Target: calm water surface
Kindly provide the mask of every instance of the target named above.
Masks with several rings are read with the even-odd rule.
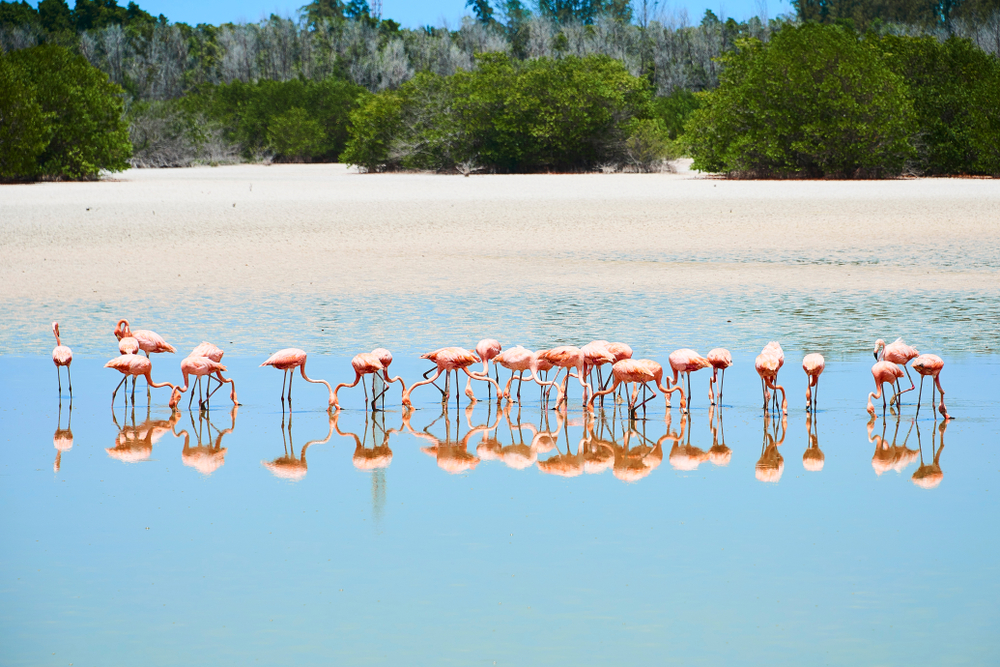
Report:
[[[910,393],[900,415],[869,421],[863,405],[870,386],[870,355],[829,363],[820,385],[820,412],[807,420],[799,352],[789,350],[782,378],[791,402],[787,420],[763,417],[751,353],[743,351],[726,378],[723,408],[708,411],[706,373],[694,375],[694,406],[689,419],[653,400],[644,418],[631,422],[608,402],[592,422],[580,412],[578,388],[565,419],[540,407],[536,390],[525,385],[523,404],[498,413],[492,401],[443,409],[433,386],[414,392],[415,411],[404,419],[395,389],[383,414],[368,415],[360,388],[341,392],[344,410],[331,420],[324,387],[296,382],[291,415],[278,402],[281,375],[251,357],[226,357],[243,405],[235,412],[223,397],[206,414],[167,411],[165,390],[153,394],[153,409],[110,409],[110,391],[119,378],[91,356],[73,362],[75,400],[58,402],[51,362],[45,356],[0,357],[1,442],[0,661],[3,665],[349,664],[993,664],[1000,658],[1000,574],[996,520],[1000,472],[995,450],[1000,432],[1000,357],[982,356],[949,361],[942,376],[953,421],[945,425],[925,404],[916,420]],[[312,355],[309,374],[337,381],[350,377],[346,357]],[[411,353],[398,353],[393,368],[412,381],[425,368]],[[177,357],[155,359],[153,379],[176,379]]]

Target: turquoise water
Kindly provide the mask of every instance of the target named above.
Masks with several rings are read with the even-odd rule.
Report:
[[[1000,358],[982,355],[948,359],[942,377],[952,421],[945,425],[925,403],[917,420],[910,392],[900,413],[870,423],[863,406],[871,386],[869,351],[830,362],[820,382],[819,413],[807,421],[800,352],[786,345],[787,421],[764,417],[749,343],[726,376],[724,406],[709,413],[706,372],[695,374],[691,418],[651,400],[644,418],[631,422],[608,401],[592,422],[582,415],[576,386],[566,418],[539,406],[537,392],[525,384],[522,403],[500,413],[483,399],[468,414],[465,396],[445,412],[433,386],[417,390],[408,420],[399,411],[399,389],[390,391],[386,413],[368,414],[360,388],[340,392],[344,409],[333,422],[326,411],[326,388],[296,381],[291,415],[279,404],[280,372],[257,368],[262,357],[225,357],[243,404],[235,413],[220,391],[207,415],[166,410],[167,391],[155,389],[148,413],[141,383],[139,409],[109,406],[117,376],[94,357],[79,357],[73,366],[75,399],[58,401],[52,362],[44,356],[0,357],[2,434],[0,550],[0,663],[5,665],[346,664],[992,664],[1000,658],[1000,582],[995,524],[1000,474],[995,448],[1000,434]],[[347,356],[311,355],[309,374],[333,381],[351,379]],[[412,382],[426,367],[413,351],[397,352],[392,369]],[[154,379],[176,381],[178,356],[154,359]],[[548,431],[556,441],[530,445],[537,431]],[[814,461],[823,454],[822,470],[808,470],[803,458]]]

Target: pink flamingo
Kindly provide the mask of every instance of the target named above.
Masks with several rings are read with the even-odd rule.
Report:
[[[777,376],[784,362],[784,355],[783,350],[777,341],[771,341],[764,347],[762,351],[776,358],[777,366],[773,373],[773,384],[777,387]],[[775,403],[775,409],[777,409],[777,391],[774,395]]]
[[[825,368],[825,359],[821,354],[815,353],[804,356],[802,364],[803,369],[807,376],[807,388],[806,393],[807,403],[806,412],[815,412],[818,398],[818,381],[819,377]]]
[[[883,402],[883,417],[886,409],[886,401],[883,392],[883,386],[886,382],[892,385],[905,374],[897,364],[887,361],[878,361],[873,366],[871,370],[876,386],[876,391],[870,393],[868,397],[867,410],[869,414],[873,417],[875,416],[875,410],[872,403],[872,399],[882,398]]]
[[[651,360],[644,360],[624,359],[612,365],[612,374],[614,381],[611,387],[594,393],[587,404],[587,410],[592,412],[595,397],[613,393],[621,383],[636,383],[629,405],[630,414],[634,416],[637,409],[656,396],[655,390],[642,404],[636,405],[640,385],[644,386],[651,382],[666,396],[666,411],[670,412],[670,396],[675,391],[679,391],[681,400],[681,412],[685,413],[687,405],[683,388],[677,385],[671,388],[669,378],[665,387],[662,382],[663,376],[663,367],[658,363]]]
[[[342,382],[334,388],[331,406],[339,410],[338,392],[342,388],[353,388],[362,380],[363,376],[370,374],[374,376],[378,375],[380,371],[384,372],[385,367],[376,354],[372,353],[361,353],[352,358],[351,364],[356,376],[352,383]],[[365,406],[369,405],[366,384],[362,383],[365,393]],[[386,383],[398,381],[402,382],[401,378],[397,377],[389,380],[386,372]],[[373,396],[372,403],[373,409],[375,404],[374,389],[373,385]],[[391,353],[388,357],[391,361]]]
[[[690,377],[690,373],[711,366],[709,360],[701,356],[694,350],[685,348],[677,350],[670,354],[668,359],[673,372],[673,384],[677,385],[679,378],[679,373],[687,373],[687,380],[688,412],[690,408],[691,392]]]
[[[787,401],[784,388],[776,383],[778,371],[782,362],[775,350],[770,345],[765,347],[755,360],[755,369],[761,378],[764,401],[762,409],[767,410],[770,397],[769,388],[775,390],[775,396],[780,389],[782,397],[781,409],[783,414],[787,414]]]
[[[203,341],[190,352],[189,357],[205,357],[220,364],[225,352],[217,346],[209,342]],[[208,374],[206,382],[209,386],[206,390],[210,389],[210,382],[213,378],[219,383],[215,390],[208,394],[209,397],[226,382],[220,377],[214,377]],[[197,383],[199,387],[199,396],[201,396],[201,376],[197,376]]]
[[[397,381],[401,384],[403,390],[405,391],[405,383],[400,376],[389,379],[388,370],[393,360],[393,356],[389,350],[385,348],[376,348],[371,352],[379,361],[383,367],[382,373],[384,382],[382,390],[377,397],[375,394],[375,377],[373,374],[373,395],[372,404],[374,409],[375,402],[380,398],[382,399],[382,408],[384,412],[384,396],[390,384]]]
[[[227,383],[231,385],[231,392],[230,397],[234,405],[238,405],[234,380],[225,378],[220,374],[227,371],[226,367],[217,361],[213,360],[206,356],[196,356],[192,355],[182,360],[180,366],[184,383],[183,387],[175,387],[174,394],[171,399],[170,407],[175,407],[181,395],[190,389],[189,376],[193,376],[197,379],[215,374],[221,383]],[[199,407],[204,410],[209,401],[210,395],[203,401],[199,399]],[[189,399],[189,410],[192,402],[194,391]]]
[[[116,337],[120,342],[120,353],[125,354],[137,354],[132,343],[128,340],[123,347],[121,343],[123,338],[134,338],[137,342],[140,350],[144,351],[148,359],[151,353],[175,353],[176,349],[167,343],[161,336],[150,330],[141,330],[131,331],[129,322],[125,319],[120,319],[117,324],[114,333]],[[147,387],[147,401],[150,401],[150,387]],[[135,379],[133,377],[133,396]]]
[[[932,391],[932,408],[935,400],[934,393],[935,385],[941,396],[940,404],[938,410],[946,420],[952,419],[948,414],[944,404],[944,391],[941,385],[939,376],[944,364],[943,360],[936,355],[930,354],[923,354],[915,358],[912,362],[912,366],[921,376],[921,382],[920,389],[918,393],[918,402],[916,414],[919,415],[920,401],[922,394],[922,387],[925,376],[930,376],[933,378]]]
[[[58,391],[61,399],[61,378],[60,367],[65,366],[67,370],[70,398],[72,401],[72,388],[70,370],[73,355],[70,348],[61,344],[59,328],[58,322],[52,322],[52,328],[57,344],[52,353],[52,358],[57,370]]]
[[[503,351],[496,355],[493,360],[495,366],[502,366],[511,371],[511,376],[502,395],[503,398],[510,399],[510,390],[514,377],[515,372],[519,373],[519,382],[517,392],[517,401],[520,402],[521,381],[525,371],[529,372],[531,379],[541,386],[552,386],[554,382],[543,381],[537,376],[539,359],[535,353],[519,345]]]
[[[722,400],[722,395],[724,384],[724,376],[725,370],[732,365],[732,357],[730,351],[724,348],[715,348],[708,353],[707,358],[713,369],[713,373],[710,380],[709,393],[710,405],[715,405],[716,403],[713,390],[715,382],[719,380],[719,388],[718,401],[721,406]],[[718,376],[721,370],[721,378]]]
[[[567,370],[567,374],[559,388],[556,404],[557,409],[567,399],[566,394],[568,387],[569,376],[577,377],[583,389],[583,402],[587,402],[588,397],[592,394],[592,390],[585,378],[586,357],[580,348],[573,346],[561,346],[538,353],[539,358],[547,361],[555,367]],[[599,351],[594,353],[609,362],[613,362],[613,357],[608,351]],[[572,369],[577,369],[577,374],[572,373]]]
[[[176,391],[176,386],[168,382],[158,383],[153,382],[150,377],[152,364],[149,358],[136,355],[122,355],[107,362],[104,367],[116,369],[124,375],[122,380],[112,393],[112,407],[118,389],[125,383],[130,376],[135,377],[141,376],[145,377],[148,387],[154,388],[169,387]],[[134,406],[134,394],[135,384],[133,381],[132,402]],[[176,407],[176,402],[172,403],[171,407]],[[170,401],[174,401],[175,392]]]
[[[260,367],[270,366],[285,372],[283,379],[281,402],[284,408],[285,394],[285,378],[288,378],[288,396],[289,406],[291,406],[291,386],[295,368],[299,368],[302,378],[308,382],[322,384],[326,386],[329,392],[329,406],[333,407],[336,401],[333,391],[329,383],[320,379],[314,380],[306,376],[305,369],[307,354],[303,350],[294,348],[286,348],[271,355]]]
[[[901,394],[916,389],[915,385],[908,371],[907,364],[919,355],[918,349],[906,344],[901,337],[888,345],[881,339],[876,340],[874,351],[876,361],[885,361],[901,365],[911,383],[911,388],[902,391],[897,378],[895,382],[896,395],[892,399],[890,404],[901,400]]]
[[[404,407],[412,407],[409,396],[416,387],[432,383],[439,377],[442,372],[448,373],[455,371],[457,384],[457,374],[460,369],[474,379],[489,382],[496,386],[499,398],[500,392],[498,383],[488,376],[476,375],[469,372],[468,367],[482,360],[472,352],[460,347],[446,347],[421,355],[420,358],[429,360],[436,365],[435,373],[431,378],[415,383],[403,392],[402,403]],[[456,399],[458,402],[458,396],[456,392]]]
[[[610,343],[605,340],[595,340],[583,346],[580,350],[583,352],[585,364],[585,373],[587,382],[591,384],[591,377],[592,373],[596,368],[598,380],[596,386],[601,387],[603,385],[600,368],[606,363],[613,364],[616,360],[614,355],[610,352],[609,347]]]
[[[140,348],[138,340],[133,336],[126,334],[119,340],[119,348],[120,354],[138,354]]]
[[[475,349],[476,353],[483,362],[483,375],[488,375],[488,363],[501,353],[502,347],[498,340],[492,339],[482,339],[477,344]],[[466,395],[469,395],[471,388],[471,377],[467,381]],[[495,377],[497,384],[499,381],[498,369],[495,368]],[[491,387],[488,383],[488,398]]]
[[[633,355],[633,349],[628,345],[621,342],[612,342],[607,345],[608,350],[614,358],[614,363],[626,359],[631,359]],[[613,381],[613,377],[610,375],[601,388],[604,389]]]

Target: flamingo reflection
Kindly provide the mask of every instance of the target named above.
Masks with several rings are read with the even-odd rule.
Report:
[[[809,447],[804,451],[802,459],[804,469],[808,471],[818,472],[823,469],[825,461],[825,456],[818,444],[818,425],[814,416],[815,412],[810,410],[806,417],[806,423],[809,442]]]
[[[383,438],[378,442],[376,431],[379,425],[374,416],[366,419],[363,435],[359,438],[355,432],[343,432],[339,425],[339,413],[335,413],[331,421],[337,434],[354,440],[355,448],[352,457],[352,463],[358,470],[373,471],[385,469],[392,463],[393,453],[388,444],[390,435],[402,429],[384,429],[384,421],[382,431]],[[372,447],[367,447],[368,425],[371,424],[372,438]]]
[[[126,463],[132,463],[147,460],[152,454],[153,447],[164,434],[172,431],[182,414],[178,411],[174,410],[168,420],[152,419],[147,408],[147,419],[137,426],[134,407],[131,411],[131,425],[122,426],[118,423],[116,413],[112,412],[114,424],[119,429],[114,447],[105,449],[109,456]]]
[[[887,421],[883,420],[883,430],[881,435],[873,434],[876,418],[871,418],[867,425],[869,443],[875,442],[876,447],[872,459],[872,466],[875,472],[879,476],[890,470],[894,470],[899,473],[916,461],[919,455],[919,450],[909,449],[906,445],[910,432],[913,427],[913,421],[901,445],[896,444],[901,419],[897,416],[896,423],[891,444],[886,438]]]
[[[718,421],[717,425],[714,419],[714,408],[710,405],[709,414],[709,420],[713,438],[713,444],[708,453],[709,459],[714,465],[722,467],[727,466],[731,462],[732,451],[729,447],[725,445],[723,423],[723,411],[719,410]],[[721,400],[721,384],[720,386],[720,402]]]
[[[943,479],[943,474],[939,460],[944,447],[943,439],[945,431],[949,423],[949,419],[945,419],[936,430],[940,439],[940,443],[935,450],[934,445],[934,436],[932,430],[932,463],[925,465],[922,455],[922,446],[920,442],[919,424],[917,428],[918,446],[920,454],[920,464],[917,470],[912,474],[911,481],[916,485],[925,489],[933,489],[940,485]]]
[[[764,410],[762,453],[755,466],[755,476],[759,481],[777,483],[781,478],[783,471],[783,458],[778,449],[783,442],[787,425],[787,417],[782,416],[780,424],[776,418],[772,431],[770,424],[770,411]]]
[[[411,415],[404,411],[403,425],[412,436],[431,442],[430,446],[422,447],[420,451],[435,458],[438,466],[450,474],[457,474],[474,470],[481,460],[478,456],[471,454],[468,450],[468,443],[471,437],[490,427],[482,426],[471,429],[461,440],[452,440],[450,415],[445,404],[440,415],[429,424],[420,432],[414,430],[410,422]],[[446,436],[443,440],[430,433],[429,429],[443,416],[445,420]]]
[[[690,444],[692,429],[687,429],[687,420],[685,415],[681,422],[681,433],[675,437],[669,433],[662,439],[670,439],[674,443],[668,456],[668,460],[673,468],[680,471],[694,471],[703,463],[710,459],[709,453]],[[686,443],[681,444],[686,430],[687,438]]]
[[[329,429],[327,434],[324,438],[307,442],[302,448],[297,459],[292,438],[292,416],[290,411],[288,415],[287,440],[285,426],[285,414],[283,410],[282,415],[281,427],[284,450],[284,456],[276,458],[271,461],[261,461],[262,465],[269,470],[276,477],[293,481],[298,481],[304,478],[307,473],[307,467],[306,452],[308,448],[314,445],[327,443],[333,435],[335,424],[335,414],[329,414]]]
[[[199,473],[208,476],[225,464],[225,458],[228,448],[221,446],[223,437],[234,430],[238,406],[234,405],[230,411],[231,423],[230,428],[220,429],[212,424],[209,411],[199,411],[199,417],[197,426],[195,425],[193,413],[189,413],[192,429],[195,433],[196,443],[195,447],[190,446],[190,436],[185,428],[179,435],[175,430],[174,435],[178,437],[184,436],[184,444],[181,456],[183,465],[196,469]],[[208,444],[202,444],[203,436]],[[216,433],[213,440],[213,428]]]
[[[59,404],[57,420],[57,428],[54,433],[53,438],[53,443],[54,447],[57,451],[53,466],[54,472],[59,472],[61,465],[61,457],[62,453],[71,449],[74,441],[73,434],[71,429],[72,407],[72,402],[69,403],[68,420],[66,429],[61,429],[61,400]]]

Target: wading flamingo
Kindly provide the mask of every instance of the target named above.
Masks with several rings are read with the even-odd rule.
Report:
[[[783,414],[787,414],[787,401],[784,388],[776,383],[777,374],[782,362],[777,355],[774,349],[769,346],[765,347],[755,360],[755,369],[762,380],[763,402],[763,410],[767,411],[771,393],[767,389],[773,389],[776,395],[779,390],[782,396],[781,409]]]
[[[475,349],[476,353],[483,362],[483,375],[489,375],[488,363],[501,353],[502,349],[500,342],[494,339],[482,339],[477,344]],[[469,395],[471,391],[471,377],[467,381],[466,394]],[[498,369],[495,368],[495,378],[498,385],[499,380]],[[488,399],[491,387],[488,383]]]
[[[569,376],[577,377],[583,389],[583,401],[585,405],[593,390],[584,378],[586,361],[583,351],[579,348],[574,346],[560,346],[537,354],[540,359],[544,359],[555,367],[564,369],[568,372],[559,388],[556,404],[557,409],[567,398]],[[606,359],[608,363],[613,363],[613,356],[607,351],[595,353]],[[574,374],[571,369],[576,369],[578,373]]]
[[[70,348],[61,344],[60,337],[59,326],[58,322],[52,322],[52,328],[57,344],[52,353],[52,358],[57,370],[57,378],[59,395],[61,401],[61,378],[60,367],[65,366],[67,371],[70,398],[72,401],[72,388],[70,371],[70,367],[72,360],[72,352]]]
[[[120,354],[138,354],[140,350],[139,341],[131,335],[124,335],[119,341],[119,348]]]
[[[867,411],[871,416],[875,417],[875,409],[872,403],[872,399],[882,398],[883,402],[883,416],[885,415],[886,407],[886,401],[883,391],[883,386],[886,382],[892,385],[905,374],[897,364],[887,361],[878,361],[873,366],[871,370],[876,386],[876,391],[869,394],[867,406]]]
[[[942,416],[947,420],[951,419],[947,412],[944,403],[944,391],[940,383],[939,376],[944,364],[943,360],[938,356],[931,354],[923,354],[915,358],[912,362],[912,366],[921,376],[921,381],[920,390],[918,393],[918,402],[916,414],[919,414],[920,403],[923,381],[926,376],[930,376],[933,378],[932,391],[932,409],[934,404],[934,390],[935,384],[941,396],[941,400],[938,409]]]
[[[376,348],[371,352],[379,361],[383,367],[382,373],[383,383],[382,391],[376,397],[375,392],[375,376],[373,376],[373,397],[372,402],[373,408],[377,399],[382,398],[382,408],[384,411],[384,396],[390,384],[397,381],[401,384],[403,390],[405,391],[405,383],[399,375],[394,378],[389,378],[388,370],[393,360],[393,356],[389,350],[385,348]]]
[[[127,381],[128,377],[136,377],[141,376],[145,377],[148,387],[154,388],[169,387],[176,391],[176,386],[168,382],[158,383],[153,382],[150,377],[152,364],[149,358],[136,355],[122,355],[107,362],[104,367],[116,369],[124,375],[122,380],[112,393],[112,407],[118,389]],[[174,390],[171,399],[172,403],[171,407],[175,407],[174,396],[178,396]],[[133,381],[132,402],[134,407],[134,394],[135,384]]]
[[[491,383],[497,387],[499,401],[500,391],[498,383],[488,376],[478,375],[469,372],[468,367],[482,360],[473,353],[466,349],[458,347],[446,347],[421,355],[420,358],[429,360],[436,364],[436,368],[433,377],[415,383],[403,391],[402,403],[403,407],[413,407],[409,396],[416,387],[432,383],[439,377],[442,372],[448,373],[455,371],[457,384],[457,372],[461,370],[474,379]],[[456,402],[458,403],[459,397],[456,391]]]
[[[612,342],[608,344],[608,350],[614,358],[612,364],[625,359],[631,359],[633,355],[633,349],[628,345],[621,342]],[[604,389],[614,380],[610,373],[609,376],[601,388]],[[602,397],[602,407],[603,405],[603,395]],[[625,387],[621,388],[624,392]]]
[[[685,413],[687,405],[683,388],[676,384],[672,389],[668,378],[667,386],[663,386],[663,367],[658,363],[651,360],[643,360],[625,359],[615,363],[612,367],[612,374],[614,381],[611,387],[594,393],[586,405],[588,411],[592,412],[594,399],[598,396],[611,394],[623,383],[636,383],[629,405],[630,414],[634,416],[637,409],[656,396],[656,391],[652,390],[652,395],[637,406],[639,386],[652,383],[666,396],[666,411],[670,412],[670,397],[672,392],[676,391],[680,392],[681,404],[681,412]]]
[[[710,405],[715,405],[716,402],[713,390],[715,382],[719,381],[718,403],[721,405],[724,385],[724,378],[725,370],[732,365],[732,357],[730,351],[724,348],[715,348],[708,353],[707,358],[713,369],[709,387],[709,395]]]
[[[374,376],[378,375],[380,371],[384,371],[385,367],[377,356],[373,353],[362,353],[352,357],[351,364],[356,376],[353,382],[349,383],[345,382],[338,384],[333,391],[333,397],[331,400],[331,407],[340,410],[338,395],[340,388],[352,388],[358,385],[364,376],[370,374]],[[365,405],[368,406],[368,397],[366,384],[362,383],[365,394]],[[373,392],[372,403],[373,409],[375,403],[374,388],[373,384]],[[389,383],[401,379],[397,377],[392,380],[388,380]]]
[[[685,348],[674,351],[668,357],[669,363],[673,371],[673,384],[677,386],[680,373],[687,373],[687,383],[688,411],[690,410],[691,390],[691,373],[710,366],[711,364],[708,359],[700,355],[694,350]]]
[[[215,362],[221,363],[225,351],[210,342],[203,341],[190,352],[188,357],[206,357]],[[211,380],[215,379],[218,383],[216,390],[225,382],[211,375],[206,378],[206,394],[211,387]],[[201,395],[201,377],[197,377],[197,383],[199,387],[199,398]]]
[[[289,407],[291,403],[291,386],[295,368],[299,368],[301,375],[307,382],[325,385],[329,392],[329,406],[335,406],[335,399],[333,391],[329,383],[320,379],[314,380],[306,376],[305,367],[307,355],[303,350],[294,348],[286,348],[271,355],[260,367],[271,366],[284,372],[281,401],[283,408],[285,399],[285,378],[288,378],[288,395]]]
[[[885,361],[901,365],[911,383],[911,387],[902,391],[897,378],[895,384],[896,394],[890,403],[901,401],[901,394],[915,389],[915,385],[908,372],[907,364],[919,355],[918,349],[906,344],[901,337],[892,343],[887,345],[882,339],[878,339],[875,344],[874,353],[876,361]]]
[[[519,380],[517,392],[517,402],[520,402],[521,382],[525,371],[529,372],[531,379],[543,387],[550,386],[555,382],[542,381],[537,375],[539,358],[535,353],[519,345],[503,351],[496,355],[493,360],[495,366],[502,366],[511,371],[511,376],[502,394],[502,398],[510,399],[510,390],[514,377],[515,372],[519,373]]]
[[[140,350],[144,351],[148,359],[151,353],[175,353],[176,349],[167,343],[161,336],[150,330],[141,330],[131,331],[129,322],[125,318],[118,321],[114,333],[119,342],[124,338],[134,338],[137,342]],[[135,347],[130,342],[126,342],[126,350],[131,350]],[[123,350],[120,342],[120,353],[125,354],[137,354],[137,352],[127,352]],[[147,385],[147,401],[150,401],[150,387]],[[135,379],[133,379],[133,396],[134,394],[134,385]]]
[[[225,378],[220,374],[227,371],[226,367],[220,363],[204,356],[187,356],[180,364],[184,385],[175,388],[170,403],[170,407],[175,407],[179,401],[180,396],[191,388],[192,392],[189,401],[189,410],[193,399],[194,392],[188,377],[193,376],[197,379],[215,374],[221,383],[227,383],[231,385],[231,392],[230,397],[234,405],[238,405],[234,380]],[[199,399],[199,408],[206,409],[210,395],[203,400]]]
[[[773,383],[776,387],[778,379],[777,375],[784,363],[784,355],[783,350],[777,341],[771,341],[763,348],[762,352],[769,354],[775,358],[777,362],[777,367],[774,372],[773,379]],[[775,392],[774,397],[775,405],[775,409],[777,409],[777,392]]]
[[[806,408],[807,412],[815,412],[818,393],[818,380],[825,367],[825,359],[821,354],[813,353],[805,356],[801,365],[807,376],[807,388],[806,392],[807,406]]]
[[[610,342],[603,340],[595,340],[583,346],[580,350],[583,352],[585,365],[585,378],[590,386],[603,387],[603,382],[600,367],[607,363],[613,364],[616,360],[614,355],[610,352],[609,348]],[[598,380],[596,384],[591,382],[592,373],[596,369]]]

